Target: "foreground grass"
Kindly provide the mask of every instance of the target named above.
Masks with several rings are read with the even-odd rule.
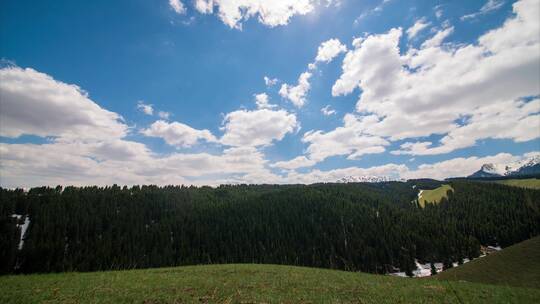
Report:
[[[422,193],[419,198],[419,203],[421,207],[424,207],[426,203],[439,203],[442,199],[443,197],[447,198],[447,191],[449,190],[454,191],[452,187],[447,184],[445,184],[433,190],[422,190]]]
[[[495,181],[498,183],[510,186],[514,186],[519,187],[533,189],[540,189],[540,179],[535,178],[531,178],[529,179],[514,179]]]
[[[522,287],[527,287],[540,289],[540,236],[517,244],[483,258],[474,260],[462,266],[444,271],[435,277],[446,280],[456,280],[513,286]]]
[[[4,276],[0,278],[0,303],[461,303],[537,303],[540,299],[540,290],[525,288],[445,281],[433,279],[414,279],[310,268],[272,265],[234,264],[230,265],[213,265],[124,271]]]

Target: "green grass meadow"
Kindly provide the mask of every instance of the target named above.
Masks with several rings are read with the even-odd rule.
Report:
[[[526,287],[540,289],[540,237],[537,237],[509,247],[501,251],[491,254],[486,257],[474,260],[457,268],[453,268],[443,272],[436,276],[438,279],[449,280],[456,280],[472,282],[477,282],[507,286]]]
[[[504,185],[513,186],[532,189],[540,189],[540,179],[535,178],[532,178],[528,179],[514,179],[502,180],[496,182]]]
[[[420,196],[418,200],[421,207],[424,207],[426,203],[438,203],[442,200],[443,196],[447,198],[447,191],[449,190],[454,191],[454,190],[450,185],[446,184],[443,185],[433,190],[422,190],[422,194]]]
[[[0,276],[0,303],[538,303],[540,296],[540,289],[490,285],[457,281],[447,281],[433,278],[421,279],[404,278],[312,268],[272,265],[233,264],[229,265],[212,265],[154,269],[85,273],[68,273]]]

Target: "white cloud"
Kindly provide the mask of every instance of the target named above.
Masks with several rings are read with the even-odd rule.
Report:
[[[440,46],[445,39],[450,35],[453,33],[454,29],[453,27],[449,27],[437,32],[433,37],[423,43],[421,47],[424,48],[436,47]]]
[[[256,94],[254,95],[256,104],[258,109],[271,109],[277,107],[277,105],[271,104],[269,102],[269,96],[265,93],[259,93],[261,94]]]
[[[487,14],[498,9],[504,5],[504,1],[500,0],[488,0],[480,9],[479,11],[471,14],[465,15],[459,18],[463,21],[469,19],[473,19],[479,16]]]
[[[183,3],[179,0],[169,0],[169,4],[174,11],[178,14],[184,14],[186,11],[186,9]]]
[[[41,136],[47,136],[71,138],[76,138],[83,134],[88,138],[97,138],[101,139],[122,137],[127,133],[128,127],[123,123],[120,115],[106,110],[102,108],[89,98],[88,94],[77,86],[57,81],[48,75],[29,68],[24,69],[12,66],[0,69],[0,135],[14,138],[26,134]]]
[[[270,1],[262,0],[195,0],[195,7],[200,13],[207,14],[212,14],[215,6],[217,9],[217,13],[222,21],[231,28],[242,29],[242,22],[252,17],[257,16],[259,22],[267,26],[272,27],[288,24],[289,20],[295,15],[306,15],[314,10],[314,5],[316,1],[310,0],[274,0]]]
[[[105,143],[64,143],[58,142],[40,145],[32,144],[10,144],[0,143],[0,155],[2,155],[0,166],[1,171],[0,184],[5,187],[22,187],[66,185],[107,185],[118,184],[122,185],[149,184],[167,185],[174,184],[216,185],[220,183],[241,182],[276,182],[278,178],[265,168],[267,162],[261,152],[249,147],[229,148],[218,154],[199,153],[195,154],[174,153],[164,156],[151,155],[143,144],[126,141],[109,144]]]
[[[419,33],[430,25],[431,24],[424,19],[418,19],[414,24],[414,25],[407,29],[406,33],[407,33],[409,39],[412,39]]]
[[[160,119],[168,120],[170,118],[171,114],[171,113],[164,111],[158,111],[158,117],[162,118]]]
[[[336,111],[332,109],[330,105],[326,105],[325,107],[321,108],[321,113],[322,111],[323,115],[328,116],[336,114]]]
[[[330,39],[320,44],[318,50],[317,55],[315,59],[316,62],[325,62],[327,63],[331,61],[338,55],[343,52],[347,52],[347,47],[341,43],[338,39]]]
[[[315,70],[317,62],[323,62],[327,63],[333,60],[338,55],[343,52],[346,52],[347,48],[337,39],[330,39],[322,43],[318,48],[318,51],[314,62],[309,64],[308,65],[308,71],[302,73],[298,79],[298,84],[294,86],[284,83],[281,87],[279,91],[280,96],[287,99],[292,102],[295,106],[299,108],[303,107],[306,102],[306,96],[311,87],[309,80],[312,76],[311,71]]]
[[[275,78],[269,78],[268,76],[264,76],[265,85],[268,87],[276,85],[279,81],[279,79]]]
[[[309,78],[313,75],[309,72],[305,72],[300,75],[298,80],[298,84],[296,86],[292,86],[287,84],[282,85],[279,91],[280,96],[289,100],[297,107],[300,108],[305,104],[306,100],[306,95],[310,88]]]
[[[391,163],[380,166],[368,167],[369,168],[351,167],[323,171],[316,169],[304,173],[300,173],[293,170],[288,172],[282,181],[288,183],[303,183],[334,182],[344,177],[351,176],[385,176],[396,179],[407,179],[430,178],[442,180],[451,177],[464,177],[470,175],[481,168],[482,164],[491,163],[502,166],[538,155],[539,152],[530,152],[522,155],[512,155],[508,153],[501,153],[496,155],[481,157],[473,156],[465,158],[456,158],[430,164],[425,164],[419,165],[417,169],[411,169],[403,164],[397,164]],[[294,166],[293,162],[297,161],[300,164],[303,160],[301,156],[296,159],[290,160],[291,164],[281,164],[284,169],[293,169],[306,166]]]
[[[229,113],[225,116],[223,123],[223,129],[225,133],[221,139],[221,143],[231,146],[265,146],[270,145],[275,140],[279,141],[288,133],[293,132],[299,128],[299,124],[296,119],[295,115],[282,110],[259,109],[254,111],[240,110]]]
[[[192,146],[201,141],[220,143],[232,147],[216,153],[171,153],[167,155],[156,154],[143,144],[125,139],[129,129],[120,116],[99,106],[79,87],[58,81],[47,75],[33,70],[10,67],[0,69],[0,136],[16,137],[26,134],[56,137],[45,144],[18,144],[0,143],[0,184],[4,186],[28,186],[66,184],[214,184],[222,182],[277,183],[334,181],[346,175],[384,175],[404,177],[430,177],[439,178],[470,175],[484,163],[502,163],[514,161],[522,157],[503,153],[494,156],[458,158],[431,164],[422,164],[414,171],[401,163],[367,168],[353,167],[326,171],[314,170],[301,174],[293,170],[312,166],[329,157],[339,155],[355,160],[369,153],[382,153],[394,141],[407,139],[394,154],[428,155],[445,153],[474,145],[479,141],[489,138],[509,139],[519,142],[534,140],[540,136],[540,26],[538,1],[524,0],[513,4],[515,14],[500,27],[483,35],[473,44],[442,44],[454,28],[445,26],[418,49],[411,49],[402,54],[398,48],[403,29],[392,29],[387,33],[356,38],[342,63],[343,73],[331,89],[334,96],[350,94],[357,89],[360,95],[356,108],[358,113],[345,115],[342,126],[330,131],[313,130],[304,134],[302,140],[307,146],[305,154],[292,159],[269,164],[261,149],[300,129],[295,115],[284,110],[274,110],[265,93],[256,95],[257,111],[239,110],[227,114],[223,121],[224,135],[218,140],[207,130],[199,130],[177,122],[157,121],[142,132],[163,138],[169,144],[180,147]],[[299,78],[297,86],[283,85],[279,94],[299,107],[305,104],[311,73],[305,72]],[[236,25],[259,13],[242,11]],[[423,138],[434,134],[441,135],[441,141],[430,142]],[[283,175],[274,174],[267,168],[279,168],[287,170]],[[266,85],[275,85],[277,80],[265,77]],[[211,2],[210,11],[221,5]]]
[[[369,87],[374,86],[382,89],[386,87],[386,82],[391,83],[393,82],[377,78],[383,73],[393,80],[398,78],[399,70],[401,66],[401,61],[397,44],[401,35],[401,29],[393,29],[385,35],[371,35],[357,43],[355,43],[356,49],[349,51],[344,58],[342,66],[343,72],[339,79],[335,83],[332,88],[332,96],[346,95],[350,93],[356,88],[360,88],[360,80],[369,81],[364,86]],[[368,75],[372,75],[369,80]]]
[[[295,171],[290,171],[284,179],[288,183],[299,183],[306,184],[324,182],[335,182],[343,177],[354,176],[377,176],[381,177],[384,176],[397,179],[407,174],[409,170],[406,165],[390,164],[380,166],[376,166],[367,168],[351,167],[323,171],[316,169],[310,171],[306,173],[299,173]]]
[[[365,125],[370,123],[373,117],[364,117],[360,118],[348,113],[344,118],[344,126],[328,132],[318,131],[309,131],[304,134],[302,141],[310,144],[306,150],[309,158],[318,162],[323,160],[330,156],[343,155],[348,155],[348,159],[357,159],[366,154],[380,153],[385,151],[385,147],[390,143],[381,137],[365,134],[363,131]]]
[[[144,144],[124,139],[127,134],[128,127],[122,123],[118,114],[104,110],[88,98],[88,94],[76,86],[56,81],[51,77],[33,70],[9,67],[0,69],[1,125],[2,136],[15,137],[26,133],[41,136],[56,136],[43,144],[22,143],[18,144],[0,143],[0,185],[7,187],[28,187],[46,185],[72,185],[149,184],[215,184],[221,182],[278,182],[278,177],[268,170],[264,155],[254,147],[233,147],[216,154],[202,153],[174,153],[167,155],[154,154]],[[285,134],[298,127],[295,116],[284,111],[259,110],[251,113],[252,120],[243,132],[237,126],[243,122],[238,112],[228,114],[225,141],[233,141],[235,135],[242,133],[247,136],[254,134],[261,137],[252,140],[253,145],[266,144],[282,138]],[[174,146],[190,146],[201,140],[217,142],[216,138],[207,130],[197,130],[183,124],[158,121],[142,132],[150,136],[159,136]]]
[[[178,122],[170,122],[159,120],[152,124],[149,128],[141,130],[141,133],[147,136],[163,138],[169,145],[180,147],[190,147],[202,140],[209,142],[216,142],[217,140],[208,129],[199,130]]]
[[[61,147],[70,147],[75,151],[84,151],[83,155],[87,155],[92,157],[101,161],[113,160],[114,161],[134,161],[146,158],[152,155],[152,153],[144,144],[136,142],[119,139],[115,139],[117,140],[92,142],[84,141],[56,142],[56,145],[50,145],[54,149]]]
[[[299,156],[295,158],[287,161],[280,161],[275,163],[270,166],[273,167],[290,170],[294,170],[300,168],[306,167],[310,167],[316,164],[317,162],[308,158],[304,156]]]
[[[440,19],[443,15],[442,5],[438,5],[434,7],[435,15],[437,19]]]
[[[423,164],[419,166],[417,170],[413,170],[402,175],[407,178],[427,178],[442,179],[450,177],[462,177],[470,175],[481,168],[482,165],[487,163],[502,164],[507,164],[523,158],[523,156],[516,156],[506,153],[501,153],[493,156],[481,157],[474,156],[466,158],[456,158],[439,162],[432,164]]]
[[[154,115],[155,110],[153,105],[151,104],[147,104],[143,101],[138,101],[137,105],[137,109],[143,113],[150,116]],[[171,113],[164,111],[157,111],[157,116],[162,119],[167,120],[171,117]]]
[[[522,142],[532,140],[540,136],[540,99],[537,98],[527,103],[521,100],[508,102],[503,102],[479,108],[473,111],[470,115],[471,117],[465,125],[456,127],[440,140],[440,145],[433,147],[433,142],[408,142],[401,145],[401,150],[392,151],[393,154],[430,155],[446,153],[462,148],[473,146],[480,140],[488,138],[505,139],[513,139],[517,142]]]
[[[366,10],[360,14],[360,16],[355,19],[354,24],[358,24],[361,20],[368,16],[375,14],[377,14],[383,11],[385,5],[391,1],[392,0],[382,0],[377,6],[372,9]]]
[[[295,168],[308,166],[301,163],[311,161],[303,156],[288,162],[279,162],[270,166],[289,170],[285,176],[273,174],[266,167],[268,163],[260,151],[252,147],[240,147],[227,149],[217,155],[205,153],[192,154],[176,153],[164,156],[152,155],[143,144],[121,140],[108,143],[58,142],[40,145],[32,144],[12,144],[0,143],[0,169],[3,173],[0,177],[0,184],[4,187],[29,187],[47,185],[105,185],[118,184],[122,185],[147,184],[169,185],[176,184],[215,185],[225,183],[300,183],[333,182],[345,176],[361,176],[365,175],[384,176],[395,178],[434,178],[441,179],[449,177],[467,176],[479,169],[483,163],[506,164],[539,154],[533,151],[520,156],[503,153],[492,156],[480,157],[457,158],[431,164],[424,164],[413,170],[402,164],[389,164],[366,168],[353,167],[323,171],[316,169],[303,173],[295,172]]]
[[[153,115],[154,112],[153,105],[149,104],[145,104],[144,101],[138,101],[137,105],[137,109],[143,113],[147,115]]]
[[[342,65],[343,73],[331,89],[334,96],[351,94],[357,88],[362,91],[357,104],[357,111],[362,115],[372,117],[369,124],[364,124],[362,130],[364,134],[386,138],[392,141],[440,134],[444,136],[439,145],[428,142],[406,143],[398,153],[419,154],[445,153],[476,144],[477,140],[488,138],[505,138],[520,142],[540,137],[538,130],[540,106],[537,101],[523,102],[522,97],[540,95],[540,25],[538,17],[540,8],[537,0],[524,0],[514,4],[515,16],[509,18],[504,25],[481,36],[476,44],[462,45],[440,45],[453,29],[449,27],[440,31],[424,43],[421,49],[411,49],[405,54],[401,55],[398,47],[402,29],[392,29],[387,33],[365,37],[346,55]],[[464,117],[469,117],[466,121],[459,122]]]

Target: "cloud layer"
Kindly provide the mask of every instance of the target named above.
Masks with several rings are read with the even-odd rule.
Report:
[[[195,0],[195,7],[198,12],[205,14],[211,14],[215,12],[224,23],[232,28],[241,29],[243,21],[253,17],[257,17],[258,21],[266,26],[273,27],[288,24],[289,20],[295,15],[304,15],[314,10],[314,1],[308,0],[274,0],[270,1],[260,0]]]
[[[470,175],[485,163],[505,164],[531,156],[505,153],[482,157],[460,157],[414,167],[393,163],[362,168],[353,166],[323,171],[317,165],[335,156],[350,160],[360,160],[369,154],[387,153],[416,156],[444,154],[476,145],[484,139],[505,139],[520,143],[539,139],[540,130],[540,6],[537,0],[520,0],[513,5],[513,13],[503,25],[484,34],[471,44],[458,44],[450,42],[456,29],[447,23],[435,25],[420,17],[410,29],[394,28],[385,32],[353,39],[350,48],[337,39],[326,40],[317,47],[317,54],[305,71],[301,71],[296,84],[282,83],[276,94],[278,78],[264,77],[266,92],[255,94],[249,106],[224,113],[220,130],[218,121],[207,129],[198,129],[183,122],[169,120],[171,114],[142,101],[132,107],[158,120],[143,126],[131,126],[119,114],[103,108],[81,88],[32,69],[9,66],[0,69],[0,136],[11,139],[0,142],[0,185],[9,187],[66,184],[203,184],[236,183],[296,183],[331,182],[348,175],[381,175],[399,178],[441,178]],[[315,5],[312,1],[197,0],[194,7],[202,13],[215,13],[231,28],[240,28],[246,19],[253,18],[270,27],[287,24],[292,16],[310,13]],[[333,77],[331,95],[337,98],[353,94],[358,97],[353,113],[343,113],[343,108],[314,100],[315,110],[303,107],[310,104],[311,79],[322,73],[319,66],[336,60],[344,52],[339,79]],[[305,150],[288,159],[279,159],[272,147],[287,137],[299,138]],[[319,127],[300,134],[300,118],[315,116],[328,121],[335,117],[342,120],[325,129]],[[172,148],[169,153],[158,153],[142,142],[146,137],[160,138]],[[170,0],[171,8],[178,13],[186,12],[183,2]],[[500,1],[487,1],[485,12],[501,7]],[[41,137],[42,143],[24,139],[23,134]],[[278,94],[291,103],[274,103]],[[403,46],[403,39],[415,40],[414,46]]]
[[[400,53],[399,44],[402,33],[400,27],[383,34],[370,35],[357,44],[355,49],[348,52],[342,64],[343,73],[331,89],[334,96],[347,95],[356,90],[361,91],[357,106],[357,112],[371,123],[361,125],[365,134],[383,137],[393,141],[430,136],[434,134],[443,136],[439,143],[410,141],[403,144],[402,149],[393,153],[419,155],[446,153],[474,145],[478,140],[488,138],[511,139],[518,142],[539,138],[540,115],[540,105],[537,98],[528,98],[540,94],[540,51],[539,22],[536,16],[540,13],[537,1],[529,0],[514,3],[515,16],[508,19],[502,27],[491,31],[480,37],[477,44],[465,45],[442,44],[453,31],[452,27],[442,28],[422,44],[420,49],[409,49],[406,54]]]
[[[14,138],[24,135],[35,135],[46,137],[76,138],[83,134],[88,138],[98,139],[123,137],[129,128],[123,121],[122,117],[116,113],[105,110],[89,98],[88,93],[73,84],[68,84],[58,81],[48,75],[36,71],[30,68],[23,69],[18,67],[8,67],[0,69],[0,135]]]

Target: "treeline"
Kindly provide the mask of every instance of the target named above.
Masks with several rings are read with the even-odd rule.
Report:
[[[99,187],[33,188],[28,191],[0,189],[0,272],[5,273],[20,273],[122,269],[213,263],[266,263],[299,265],[378,273],[384,273],[397,268],[410,273],[415,267],[414,258],[428,262],[442,261],[446,264],[479,255],[480,245],[500,245],[504,247],[540,234],[540,191],[493,184],[462,181],[451,182],[455,192],[438,204],[428,204],[423,210],[414,203],[418,189],[414,181],[370,184],[254,185],[222,186],[217,188],[172,186]],[[31,219],[25,236],[23,249],[18,249],[21,226],[26,215]],[[13,214],[23,215],[18,220]]]

